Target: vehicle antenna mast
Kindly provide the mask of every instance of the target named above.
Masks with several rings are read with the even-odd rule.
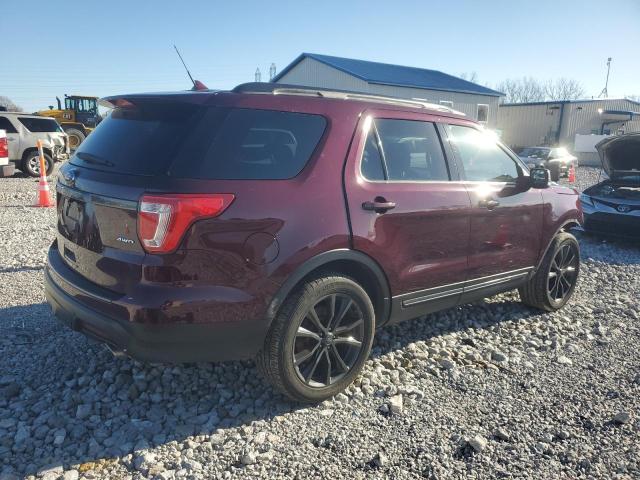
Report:
[[[173,45],[189,77],[194,86],[194,88],[197,88],[196,82],[193,78],[180,53],[175,44]]]

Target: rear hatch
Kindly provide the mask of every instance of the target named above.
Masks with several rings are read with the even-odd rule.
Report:
[[[137,227],[138,203],[144,192],[152,189],[158,175],[166,173],[174,152],[181,147],[182,139],[202,108],[192,103],[159,101],[150,99],[137,105],[130,104],[130,108],[118,108],[81,144],[70,161],[61,168],[58,184],[58,251],[69,266],[96,284],[118,292],[125,292],[141,280],[141,268],[145,253],[138,237]]]
[[[184,234],[196,220],[218,216],[232,203],[239,186],[237,180],[285,179],[295,177],[306,164],[322,135],[326,125],[325,119],[319,115],[207,105],[215,102],[215,94],[180,94],[109,99],[117,107],[79,147],[69,162],[62,167],[58,179],[58,249],[68,266],[96,284],[116,292],[125,293],[142,280],[143,264],[161,264],[161,255],[150,261],[149,254],[179,254]],[[256,190],[249,181],[244,188]]]

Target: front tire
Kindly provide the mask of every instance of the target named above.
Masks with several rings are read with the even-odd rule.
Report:
[[[564,232],[558,234],[553,240],[537,272],[526,284],[519,288],[519,292],[522,302],[527,305],[546,311],[555,311],[563,307],[570,299],[574,291],[579,276],[580,262],[580,251],[578,242],[572,234]]]
[[[560,164],[556,162],[549,164],[550,175],[550,179],[555,182],[559,181],[560,175]]]
[[[337,275],[328,275],[308,281],[287,298],[273,322],[262,349],[257,358],[258,369],[274,387],[295,401],[317,403],[333,396],[345,389],[357,377],[369,355],[375,328],[375,316],[372,302],[363,288],[350,278]]]
[[[21,164],[20,169],[26,174],[32,177],[39,177],[40,173],[40,164],[39,155],[37,151],[32,151],[25,156]],[[44,153],[45,162],[46,168],[46,175],[49,176],[53,171],[54,167],[54,163],[52,158],[46,153]]]

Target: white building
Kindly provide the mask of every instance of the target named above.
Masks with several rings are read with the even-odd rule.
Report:
[[[480,85],[438,71],[404,66],[307,53],[303,53],[277,75],[273,78],[273,82],[329,89],[354,91],[387,96],[421,100],[445,105],[464,113],[471,119],[479,121],[494,129],[497,121],[499,97],[504,94]]]
[[[592,146],[603,136],[640,131],[640,103],[627,99],[594,99],[592,100],[558,101],[512,104],[500,104],[498,111],[497,127],[504,142],[515,149],[527,146],[564,146],[578,156],[580,164],[599,165],[599,158]],[[593,136],[590,142],[585,136]]]

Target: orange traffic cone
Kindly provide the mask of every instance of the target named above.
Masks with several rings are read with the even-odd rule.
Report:
[[[570,183],[574,183],[576,180],[575,168],[574,164],[571,164],[569,168],[568,177],[568,182]]]
[[[37,140],[37,145],[39,153],[40,169],[40,176],[38,188],[38,201],[35,207],[51,207],[55,206],[46,176],[46,164],[41,140]]]

